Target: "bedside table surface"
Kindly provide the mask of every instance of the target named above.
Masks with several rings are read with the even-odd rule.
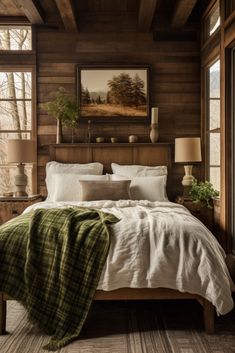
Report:
[[[42,197],[40,194],[34,194],[36,195],[32,195],[17,197],[13,196],[11,197],[0,196],[0,202],[14,202],[18,201],[16,202],[23,201],[32,201],[38,199]]]

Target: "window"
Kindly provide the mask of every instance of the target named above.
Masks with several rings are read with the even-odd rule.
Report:
[[[220,26],[220,10],[219,1],[216,1],[215,5],[213,6],[208,15],[204,20],[204,26],[203,24],[204,33],[203,38],[204,36],[204,42],[216,32],[216,31]]]
[[[7,191],[13,191],[15,168],[16,167],[7,165],[7,148],[6,143],[8,139],[28,139],[32,137],[32,73],[28,71],[20,71],[22,70],[13,71],[9,71],[4,72],[0,70],[0,178],[1,182],[0,187],[0,195]],[[26,168],[26,172],[29,178],[28,183],[29,188],[27,192],[30,192],[32,188],[32,166],[28,165]]]
[[[207,103],[207,125],[206,129],[207,135],[207,142],[206,146],[207,154],[207,166],[208,168],[207,173],[207,177],[209,180],[217,190],[220,190],[220,60],[218,60],[210,66],[207,73],[208,78],[208,82]]]
[[[31,27],[29,26],[20,26],[18,27],[0,26],[0,50],[18,50],[16,51],[32,50],[32,34]]]

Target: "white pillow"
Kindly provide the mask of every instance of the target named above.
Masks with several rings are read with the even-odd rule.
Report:
[[[58,174],[60,173],[65,174],[77,174],[82,175],[80,174],[102,175],[103,171],[103,166],[102,164],[97,162],[93,163],[83,164],[67,164],[53,161],[48,163],[47,162],[46,169],[46,180],[45,178],[48,194],[46,201],[52,201],[52,195],[54,191],[54,180],[53,176],[55,173]]]
[[[167,202],[168,200],[166,189],[167,175],[163,175],[161,176],[155,176],[135,177],[131,178],[130,191],[132,201],[133,200],[140,200],[159,201],[163,201]],[[121,175],[111,174],[110,177],[111,180],[127,180],[127,178]]]
[[[81,199],[81,189],[80,180],[82,181],[86,181],[109,180],[109,176],[107,175],[90,175],[68,174],[64,174],[60,173],[62,174],[54,174],[53,176],[54,188],[53,194],[51,196],[51,201],[55,202],[58,201],[80,201]]]
[[[131,178],[137,176],[158,176],[167,175],[167,167],[165,166],[152,166],[132,165],[121,165],[114,163],[111,164],[111,165],[113,173],[116,174],[125,176],[129,178]]]

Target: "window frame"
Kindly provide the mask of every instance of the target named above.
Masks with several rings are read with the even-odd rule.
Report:
[[[26,27],[30,27],[31,29],[31,49],[27,50],[8,50],[0,49],[0,55],[5,55],[3,54],[10,55],[17,55],[15,54],[22,56],[36,53],[36,45],[35,41],[36,41],[35,35],[35,31],[34,26],[27,22],[28,23],[10,23],[6,22],[1,24],[0,27],[10,27],[15,28]]]
[[[210,35],[208,32],[208,25],[207,27],[208,21],[212,15],[215,9],[218,7],[220,13],[220,0],[213,0],[209,5],[203,17],[202,22],[202,44],[204,44],[211,40],[213,38],[220,32],[221,28],[221,18],[220,20],[220,24],[216,30]]]
[[[220,84],[220,98],[211,98],[210,95],[210,68],[218,61],[220,61],[220,77],[221,75],[221,60],[220,55],[217,55],[213,60],[208,63],[204,69],[204,75],[205,89],[204,98],[205,102],[204,111],[204,130],[205,152],[205,178],[210,181],[210,169],[213,168],[220,168],[220,188],[219,192],[221,193],[221,81]],[[219,165],[215,165],[210,163],[210,148],[211,150],[210,137],[211,133],[219,133],[220,135],[220,163]],[[219,128],[216,128],[210,129],[210,100],[212,99],[219,100],[220,102],[220,108],[219,112],[220,116],[220,124]]]
[[[8,65],[0,69],[1,72],[31,72],[31,126],[31,130],[19,130],[26,133],[31,133],[30,138],[34,140],[36,145],[37,145],[37,141],[36,120],[36,66],[30,65]],[[36,171],[37,161],[37,152],[35,147],[35,162],[32,167],[32,193],[36,195],[37,183],[37,175]],[[19,131],[17,130],[4,130],[0,129],[0,133],[14,133]],[[1,164],[1,166],[5,167],[9,165],[7,164]]]

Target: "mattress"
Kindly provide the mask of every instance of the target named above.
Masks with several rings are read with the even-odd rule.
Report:
[[[182,205],[169,202],[158,202],[123,200],[118,201],[100,200],[102,201],[78,202],[57,202],[53,203],[47,201],[35,204],[27,208],[25,212],[38,208],[68,207],[75,206],[97,208],[105,212],[114,214],[121,221],[110,226],[111,234],[111,240],[109,253],[99,281],[98,289],[108,291],[124,287],[135,288],[169,288],[202,296],[211,302],[215,307],[218,314],[225,314],[233,308],[233,300],[231,294],[232,281],[224,261],[226,254],[212,233]]]

